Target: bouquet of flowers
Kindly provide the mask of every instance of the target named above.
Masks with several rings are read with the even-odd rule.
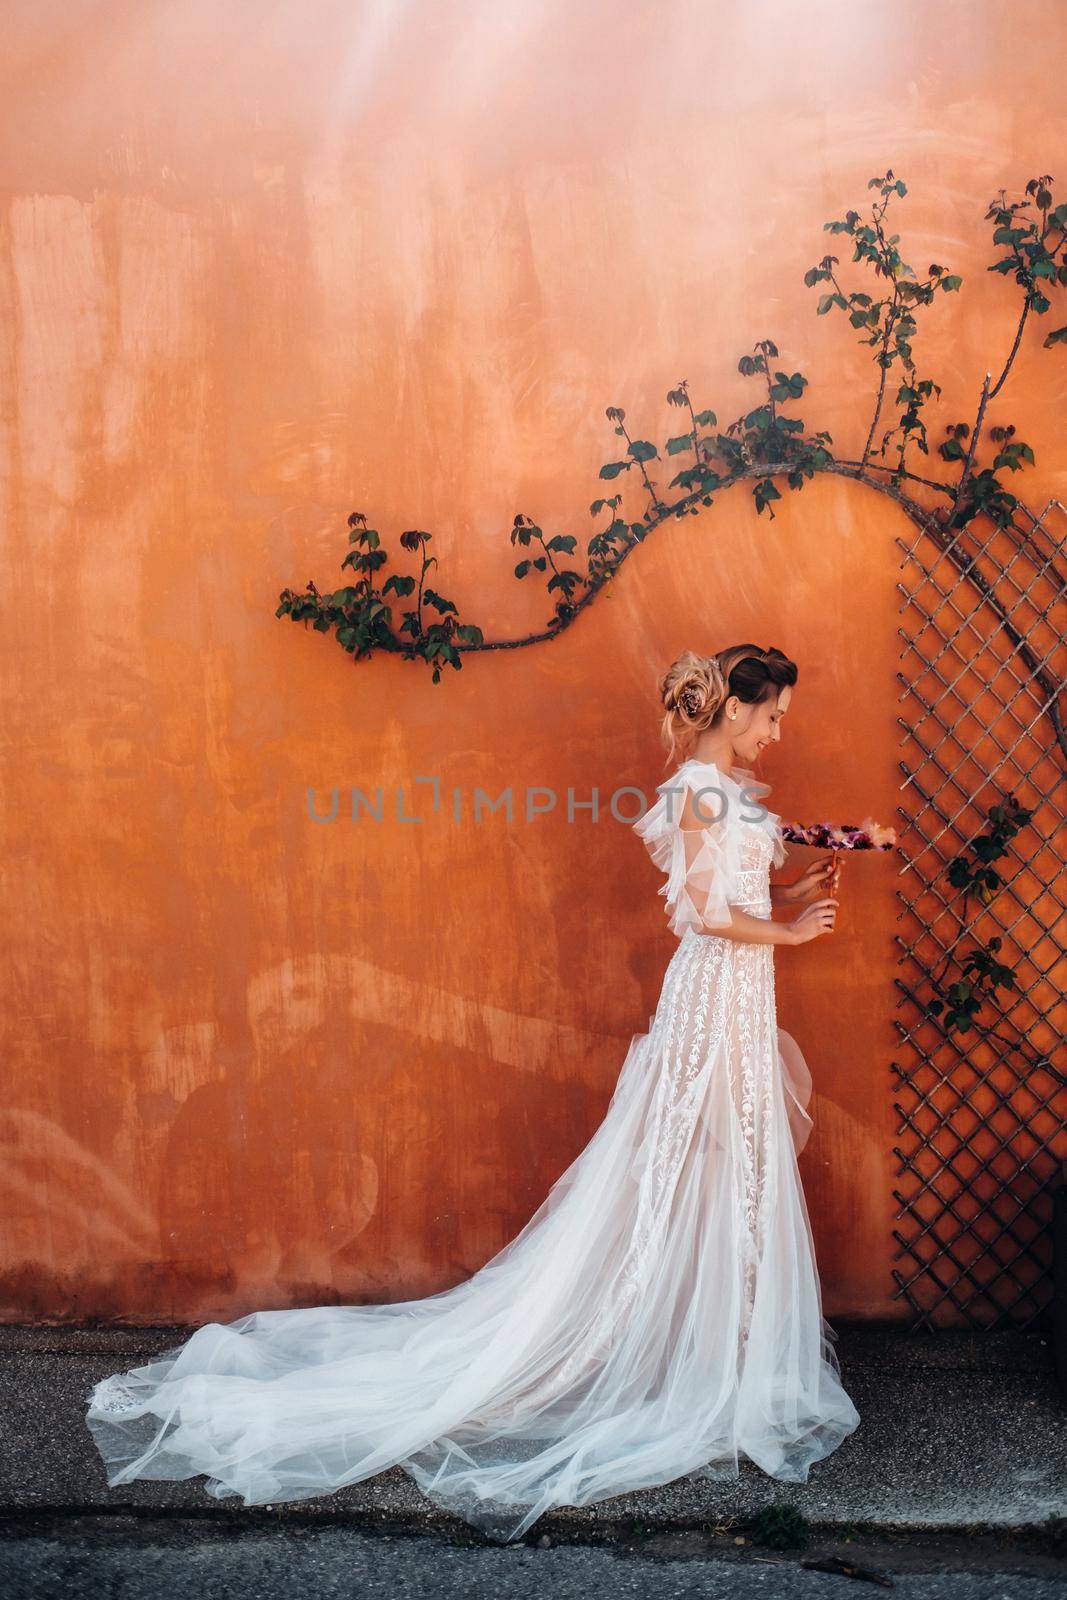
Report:
[[[890,850],[896,847],[897,839],[895,828],[882,826],[869,817],[858,825],[821,822],[806,826],[789,822],[781,822],[781,835],[784,842],[830,849],[832,853],[826,893],[836,897],[840,865],[839,853],[843,851],[866,850]]]

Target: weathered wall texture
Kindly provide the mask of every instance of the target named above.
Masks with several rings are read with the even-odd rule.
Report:
[[[895,816],[898,538],[908,530],[885,499],[828,479],[784,500],[773,523],[736,491],[707,514],[660,530],[578,625],[553,644],[474,660],[435,688],[425,671],[385,659],[353,667],[334,643],[273,618],[282,586],[338,585],[348,511],[367,510],[392,547],[405,527],[434,531],[438,586],[492,637],[521,634],[548,616],[542,595],[514,580],[507,532],[516,510],[585,540],[613,403],[653,439],[678,430],[664,394],[681,377],[724,423],[759,400],[736,360],[764,336],[812,380],[802,410],[847,455],[862,447],[875,371],[841,316],[817,318],[802,273],[832,246],[823,221],[868,204],[867,180],[892,166],[912,191],[895,212],[907,259],[963,272],[963,295],[939,298],[918,347],[921,371],[945,386],[936,425],[970,415],[983,371],[1006,356],[1016,315],[1011,288],[990,273],[986,202],[1056,163],[1067,138],[1059,75],[1067,13],[1051,4],[608,3],[106,4],[86,10],[38,0],[9,7],[0,146],[4,549],[5,961],[0,1316],[204,1321],[267,1306],[426,1294],[466,1276],[518,1230],[603,1116],[630,1036],[646,1027],[672,943],[641,842],[613,820],[434,817],[414,777],[437,774],[446,790],[652,786],[663,777],[653,682],[674,652],[755,637],[795,654],[801,682],[766,775],[785,816]],[[816,1072],[816,1131],[802,1161],[829,1313],[891,1316],[894,864],[881,857],[846,863],[837,935],[778,958],[779,1010]],[[1061,431],[1065,365],[1032,331],[995,420],[1014,420],[1038,453],[1035,497],[1067,496]],[[422,823],[310,822],[306,791],[402,786]]]

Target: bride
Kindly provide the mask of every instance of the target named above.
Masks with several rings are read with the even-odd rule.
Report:
[[[399,1464],[428,1496],[498,1540],[518,1539],[551,1506],[580,1505],[681,1477],[733,1478],[743,1457],[779,1480],[800,1481],[858,1425],[830,1343],[796,1156],[807,1135],[810,1080],[801,1051],[776,1022],[773,949],[804,944],[833,930],[836,901],[824,895],[828,856],[787,886],[769,886],[769,868],[786,860],[778,819],[758,802],[770,790],[745,765],[780,740],[798,670],[781,652],[744,644],[705,658],[685,651],[660,682],[669,764],[683,757],[634,828],[661,872],[670,929],[678,938],[648,1032],[632,1037],[605,1119],[521,1232],[466,1282],[421,1300],[368,1306],[331,1305],[252,1312],[229,1324],[210,1323],[143,1366],[102,1379],[90,1392],[86,1419],[114,1487],[137,1478],[180,1479],[205,1474],[207,1493],[253,1505],[318,1497]],[[803,907],[785,921],[772,914],[779,904]]]

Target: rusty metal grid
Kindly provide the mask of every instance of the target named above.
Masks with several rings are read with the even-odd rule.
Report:
[[[962,1324],[980,1328],[1027,1325],[1045,1314],[1051,1295],[1051,1192],[1067,1154],[1067,877],[1065,873],[1067,760],[1061,741],[1067,666],[1067,515],[1054,500],[1038,518],[1016,509],[1021,526],[975,525],[952,532],[933,522],[900,547],[900,853],[895,1077],[898,1115],[895,1296],[906,1300],[915,1329]],[[1015,969],[1018,988],[1001,994],[994,1035],[947,1033],[925,1013],[931,979],[963,928],[958,951],[1000,935],[1000,959]],[[988,907],[965,897],[948,882],[946,868],[988,825],[986,812],[1012,795],[1035,814],[995,864],[1004,881]],[[978,1020],[995,1020],[988,1002]]]

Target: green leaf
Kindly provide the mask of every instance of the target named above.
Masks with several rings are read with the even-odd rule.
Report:
[[[628,452],[636,461],[643,462],[656,458],[658,453],[655,445],[645,440],[633,440],[628,447]]]
[[[691,433],[686,435],[673,437],[667,441],[667,449],[668,455],[674,455],[693,448],[694,437]]]
[[[606,464],[602,466],[599,473],[599,477],[603,479],[613,479],[619,475],[622,471],[629,469],[632,463],[627,461],[619,461]]]

